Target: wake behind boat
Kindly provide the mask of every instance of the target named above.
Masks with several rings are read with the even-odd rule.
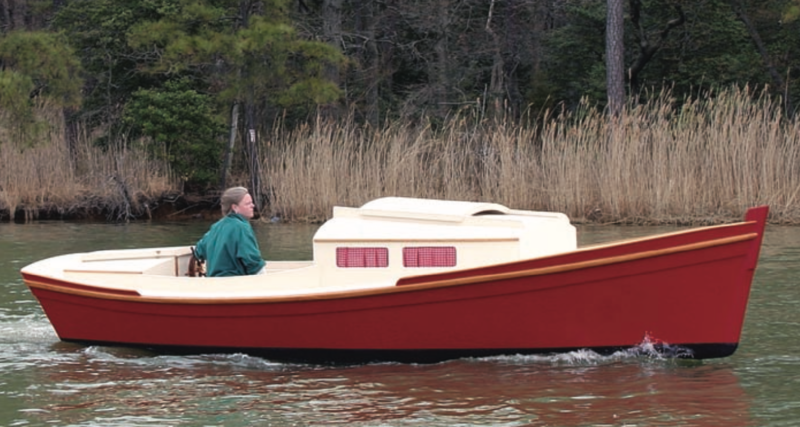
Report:
[[[500,204],[404,198],[380,198],[357,208],[335,207],[333,218],[321,226],[313,238],[313,260],[303,261],[268,261],[265,275],[229,277],[188,277],[191,247],[113,250],[65,255],[40,261],[22,268],[22,277],[42,307],[61,340],[89,344],[136,346],[158,351],[188,353],[240,352],[281,360],[323,363],[380,361],[431,362],[460,357],[565,352],[586,348],[605,354],[652,340],[683,348],[682,355],[700,359],[729,356],[737,349],[768,212],[767,206],[749,209],[744,221],[577,248],[575,229],[564,214],[510,209]]]

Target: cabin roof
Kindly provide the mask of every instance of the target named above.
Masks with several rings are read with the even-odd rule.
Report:
[[[375,217],[440,221],[453,222],[462,222],[468,217],[489,213],[506,214],[510,212],[510,208],[494,203],[456,201],[395,197],[385,197],[368,202],[358,209],[358,214],[363,217]]]
[[[438,200],[396,197],[386,197],[369,202],[358,208],[334,207],[334,218],[327,222],[318,230],[314,240],[318,242],[325,241],[373,241],[385,239],[394,240],[442,240],[516,238],[527,228],[536,224],[543,226],[554,221],[569,225],[569,221],[564,214],[513,210],[499,204],[491,203]]]

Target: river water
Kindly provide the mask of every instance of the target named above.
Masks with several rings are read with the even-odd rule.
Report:
[[[194,243],[209,226],[209,222],[108,224],[39,222],[25,225],[0,223],[0,426],[308,426],[331,425],[366,426],[794,426],[800,424],[800,228],[769,226],[754,283],[741,345],[732,357],[702,361],[666,359],[644,349],[602,357],[585,351],[555,356],[513,356],[456,360],[432,365],[380,364],[340,367],[279,363],[243,355],[168,356],[123,348],[88,347],[60,342],[38,305],[21,280],[19,269],[32,261],[59,254],[103,249],[182,245]],[[254,225],[266,259],[310,259],[311,238],[317,226],[258,223]],[[582,243],[619,239],[672,230],[666,227],[581,227],[578,232]]]

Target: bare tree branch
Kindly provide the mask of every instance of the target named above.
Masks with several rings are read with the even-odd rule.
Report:
[[[631,86],[634,91],[638,89],[638,76],[644,68],[661,48],[672,30],[684,24],[686,20],[685,13],[679,4],[672,5],[679,16],[667,22],[663,29],[659,32],[656,40],[651,42],[648,35],[641,22],[641,0],[630,0],[630,14],[632,23],[637,32],[639,40],[639,54],[634,62],[629,69],[628,73]]]

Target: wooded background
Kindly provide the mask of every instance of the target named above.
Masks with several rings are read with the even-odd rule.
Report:
[[[251,177],[250,188],[261,188],[259,151],[272,142],[276,128],[287,131],[314,120],[342,120],[378,129],[390,123],[423,124],[434,129],[457,115],[526,123],[593,105],[600,109],[645,103],[667,90],[672,98],[684,100],[731,86],[765,89],[781,103],[785,117],[794,117],[800,91],[800,2],[796,0],[401,0],[152,0],[130,1],[96,0],[0,0],[0,143],[24,148],[36,145],[44,127],[37,109],[58,110],[63,115],[67,153],[75,153],[75,142],[82,133],[99,146],[138,145],[155,158],[164,159],[189,188],[225,187],[228,176],[238,168]]]

